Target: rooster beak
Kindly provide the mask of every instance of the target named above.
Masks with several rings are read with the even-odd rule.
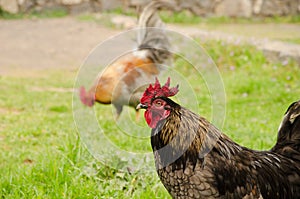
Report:
[[[148,107],[149,106],[139,103],[136,108],[137,110],[142,109],[147,109]]]

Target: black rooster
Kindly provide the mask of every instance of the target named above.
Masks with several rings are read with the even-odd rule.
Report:
[[[234,142],[204,118],[181,106],[167,97],[175,96],[178,91],[178,86],[170,89],[170,78],[167,83],[162,88],[157,79],[155,84],[148,87],[144,93],[137,108],[142,108],[146,109],[144,116],[148,124],[152,129],[151,140],[157,171],[160,178],[165,187],[173,198],[242,198],[246,199],[254,198],[275,199],[300,198],[300,113],[300,101],[296,102],[289,107],[280,129],[277,143],[271,151],[256,151],[241,146]]]

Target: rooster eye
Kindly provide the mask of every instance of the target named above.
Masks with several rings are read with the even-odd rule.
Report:
[[[162,104],[162,101],[158,100],[159,101],[155,101],[154,105],[155,103],[155,106],[159,107],[162,106],[163,102]]]

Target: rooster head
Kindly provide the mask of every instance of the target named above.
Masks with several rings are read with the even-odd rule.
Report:
[[[154,129],[159,121],[168,117],[170,113],[170,106],[167,102],[166,99],[177,94],[179,90],[178,89],[178,84],[176,87],[170,88],[170,78],[168,78],[168,79],[164,86],[161,86],[157,78],[154,85],[150,84],[148,88],[145,91],[141,99],[140,100],[140,104],[138,104],[137,109],[142,109],[140,108],[146,109],[144,116],[149,127]]]
[[[87,106],[91,107],[93,106],[95,101],[95,97],[94,94],[90,93],[91,92],[86,92],[85,88],[82,86],[80,89],[80,99],[83,104]]]

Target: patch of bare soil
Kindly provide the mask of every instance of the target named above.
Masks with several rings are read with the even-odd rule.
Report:
[[[0,50],[0,75],[33,75],[32,70],[44,70],[44,74],[48,69],[64,69],[77,70],[89,54],[98,44],[122,31],[106,27],[103,25],[92,22],[82,22],[73,17],[66,17],[57,19],[37,19],[31,20],[27,19],[19,20],[0,20],[0,39],[1,43]],[[236,35],[229,31],[225,33],[226,26],[222,27],[222,33],[219,29],[211,30],[206,30],[199,27],[192,27],[173,25],[169,24],[168,27],[184,34],[200,38],[217,39],[236,42],[241,40],[255,45],[259,48],[268,53],[269,52],[276,57],[291,57],[300,60],[300,45],[265,39],[251,37],[238,31],[240,28],[235,27],[235,31]],[[273,36],[269,38],[277,38],[273,34],[280,30],[280,35],[290,35],[290,31],[294,32],[293,38],[299,38],[300,25],[278,25],[253,27],[251,24],[249,26],[243,25],[244,30],[251,30],[254,36],[253,30],[262,29],[265,27],[267,34],[264,34],[264,38],[268,38],[269,34]],[[135,26],[135,18],[123,18],[116,20],[112,17],[112,22],[117,26],[123,27],[127,29]]]
[[[75,18],[69,17],[56,19],[37,19],[31,20],[27,19],[23,20],[0,20],[0,39],[1,43],[0,52],[0,75],[11,74],[17,72],[27,71],[31,69],[58,69],[62,68],[71,69],[77,69],[83,62],[93,48],[101,42],[113,35],[117,34],[119,31],[108,28],[93,22],[81,22]]]

